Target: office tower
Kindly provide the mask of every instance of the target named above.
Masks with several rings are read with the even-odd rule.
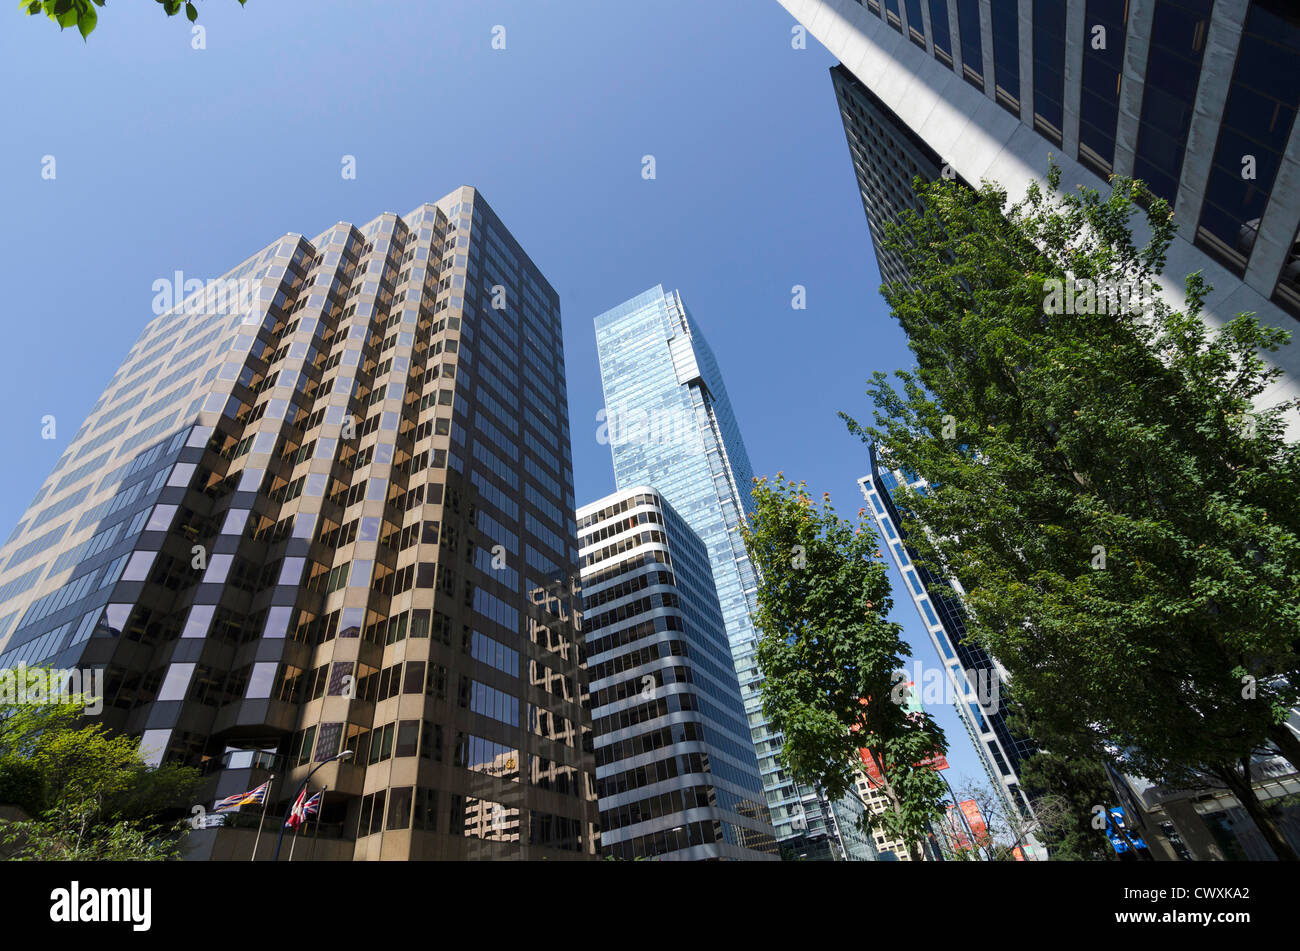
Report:
[[[755,576],[737,527],[749,506],[753,473],[716,359],[678,294],[657,286],[596,317],[595,325],[605,407],[599,438],[609,441],[618,490],[651,484],[706,545],[773,823],[779,840],[795,837],[835,840],[831,854],[851,858],[870,858],[870,841],[844,827],[854,805],[848,802],[837,817],[815,791],[795,785],[777,760],[782,741],[768,727],[761,710],[760,675],[755,654],[756,632],[749,614],[757,608]]]
[[[884,790],[873,785],[865,774],[859,774],[855,781],[857,794],[873,816],[880,816],[892,808],[891,802]],[[911,855],[905,840],[897,836],[892,836],[877,827],[872,833],[879,860],[911,861]]]
[[[600,814],[601,853],[619,858],[708,859],[777,859],[774,831],[767,819],[762,786],[706,547],[654,488],[642,486],[623,490],[580,508],[577,513],[586,645]]]
[[[911,179],[942,174],[976,185],[986,178],[1000,183],[1015,201],[1033,181],[1045,182],[1050,155],[1062,169],[1062,191],[1080,184],[1103,191],[1111,173],[1139,177],[1174,209],[1178,232],[1170,247],[1161,292],[1174,306],[1182,306],[1184,276],[1201,270],[1214,291],[1205,299],[1204,318],[1215,327],[1242,311],[1255,312],[1264,323],[1293,330],[1300,311],[1300,135],[1294,119],[1300,104],[1300,6],[1292,0],[780,0],[841,62],[832,75],[884,280],[904,279],[896,263],[880,253],[880,225],[911,203]],[[1265,355],[1286,373],[1260,400],[1268,404],[1300,396],[1300,346]],[[1145,223],[1134,218],[1135,234],[1145,234]]]
[[[360,227],[341,222],[312,239],[289,233],[149,323],[5,546],[0,577],[0,668],[26,662],[107,669],[104,724],[140,736],[148,756],[202,766],[208,777],[203,802],[253,788],[275,773],[269,815],[281,813],[311,768],[313,789],[327,787],[319,841],[296,854],[320,859],[571,858],[595,855],[594,774],[578,626],[576,530],[558,297],[479,194],[463,187],[402,217],[388,212]],[[190,834],[196,857],[249,859],[256,815]],[[271,819],[257,857],[268,858],[279,819]],[[230,282],[249,291],[218,299]]]
[[[1020,784],[1018,772],[1022,760],[1036,752],[1032,741],[1013,735],[1006,724],[1007,676],[1004,668],[978,645],[968,641],[960,599],[964,591],[956,578],[937,578],[914,560],[914,553],[908,546],[895,496],[901,485],[924,491],[925,484],[883,464],[874,445],[870,447],[871,473],[858,481],[881,538],[904,581],[904,586],[944,666],[954,700],[953,707],[962,722],[981,761],[991,788],[1004,798],[1006,807],[1031,817],[1033,803]]]

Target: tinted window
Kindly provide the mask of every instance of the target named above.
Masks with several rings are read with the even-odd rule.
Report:
[[[1154,13],[1133,176],[1143,180],[1155,195],[1173,203],[1176,197],[1213,0],[1158,0]]]
[[[996,94],[997,102],[1015,115],[1019,115],[1019,81],[1018,0],[991,0],[991,24]]]
[[[1079,161],[1104,177],[1112,171],[1128,8],[1127,0],[1087,0],[1084,39],[1082,84],[1080,106]]]
[[[1197,243],[1239,273],[1244,272],[1300,101],[1300,71],[1294,66],[1300,54],[1300,13],[1286,0],[1254,0],[1248,13],[1211,168],[1197,234]]]
[[[960,37],[963,72],[966,79],[978,88],[983,89],[983,71],[979,9],[979,0],[957,0],[958,26]]]
[[[1063,112],[1065,35],[1065,5],[1056,0],[1034,0],[1033,13],[1033,64],[1034,124],[1036,130],[1058,145],[1062,143]]]

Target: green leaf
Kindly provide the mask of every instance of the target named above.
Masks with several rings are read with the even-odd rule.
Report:
[[[198,11],[192,2],[187,2],[185,5],[186,15],[189,21],[192,22],[196,21],[198,17]]]
[[[93,7],[87,6],[83,11],[78,24],[79,31],[84,40],[94,30],[97,24],[97,14]]]

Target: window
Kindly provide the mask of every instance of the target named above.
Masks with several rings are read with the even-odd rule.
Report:
[[[394,756],[401,757],[416,756],[418,749],[421,721],[415,720],[404,720],[399,722],[397,729],[394,751]]]
[[[1221,125],[1196,234],[1196,243],[1238,274],[1244,274],[1300,102],[1300,72],[1294,65],[1300,54],[1300,10],[1286,0],[1253,0],[1248,12]]]
[[[884,0],[887,23],[897,31],[901,32],[901,22],[899,8],[899,0]]]
[[[992,48],[994,60],[995,94],[997,102],[1014,115],[1019,116],[1020,79],[1019,70],[1019,21],[1017,0],[991,0],[991,15]]]
[[[950,29],[948,14],[947,0],[928,0],[929,4],[931,29],[933,40],[935,57],[948,66],[953,66]],[[911,17],[909,5],[909,21]]]
[[[1176,197],[1198,83],[1213,0],[1158,0],[1154,10],[1141,113],[1134,163],[1134,177],[1142,179],[1154,195],[1174,204]]]
[[[980,89],[984,90],[979,0],[957,0],[958,28],[960,38],[963,74],[968,82]]]
[[[1112,171],[1126,35],[1127,0],[1087,0],[1080,105],[1079,162],[1106,178]]]
[[[1059,147],[1062,142],[1063,117],[1065,38],[1066,29],[1065,20],[1066,6],[1057,0],[1033,0],[1033,69],[1034,129]]]
[[[922,49],[926,47],[923,15],[921,4],[922,0],[905,0],[909,37],[913,43]]]

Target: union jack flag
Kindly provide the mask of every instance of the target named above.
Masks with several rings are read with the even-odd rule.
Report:
[[[286,828],[297,829],[319,810],[323,791],[317,793],[304,802],[306,792],[305,788],[300,794],[285,822]]]

